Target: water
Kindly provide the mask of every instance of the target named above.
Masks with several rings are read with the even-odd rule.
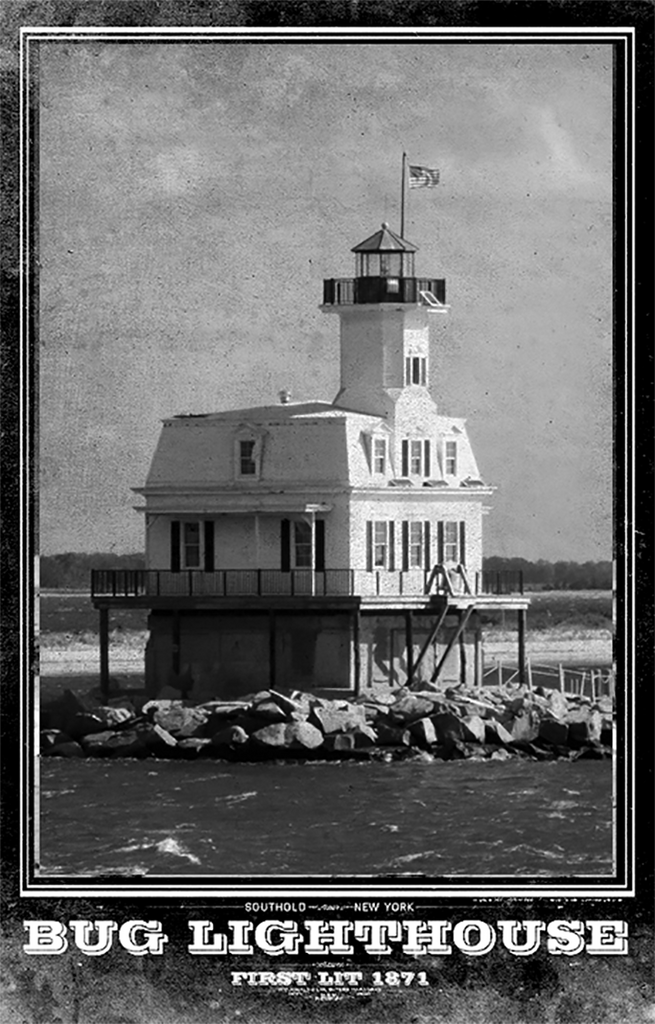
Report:
[[[612,773],[610,761],[546,762],[451,762],[232,764],[220,762],[43,760],[41,764],[41,875],[95,875],[119,872],[129,875],[298,875],[417,874],[431,877],[490,875],[531,876],[606,876],[612,873]]]

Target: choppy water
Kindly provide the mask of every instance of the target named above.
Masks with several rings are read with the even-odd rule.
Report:
[[[610,762],[499,762],[244,764],[161,761],[81,761],[46,759],[41,763],[41,874],[228,875],[287,875],[422,874],[431,877],[489,875],[555,876],[608,875],[612,870],[612,775]]]

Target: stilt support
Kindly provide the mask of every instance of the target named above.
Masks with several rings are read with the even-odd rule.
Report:
[[[359,607],[353,613],[353,644],[354,666],[354,684],[355,694],[359,697],[361,690],[361,653],[360,649],[361,615]]]
[[[100,651],[100,688],[103,700],[107,701],[109,698],[109,649],[108,608],[99,608],[99,629]]]
[[[271,688],[275,688],[276,684],[276,618],[274,610],[269,610],[269,683]]]
[[[408,609],[405,613],[406,654],[407,674],[407,686],[411,687],[414,676],[413,651],[413,618],[412,611]]]
[[[445,619],[447,612],[447,604],[445,604],[439,616],[435,622],[418,656],[414,665],[414,674],[416,674],[426,655],[430,647],[437,637],[439,631]]]
[[[173,613],[173,634],[172,639],[173,643],[172,652],[172,666],[174,675],[179,677],[181,668],[180,647],[181,632],[180,621],[180,613],[176,609]]]
[[[473,611],[473,606],[469,606],[461,617],[457,627],[445,651],[434,670],[431,679],[432,684],[437,681],[445,664],[448,657],[455,646],[458,642],[466,626]]]
[[[525,643],[526,609],[522,609],[517,612],[518,624],[518,676],[520,685],[525,685],[526,679],[526,664]]]

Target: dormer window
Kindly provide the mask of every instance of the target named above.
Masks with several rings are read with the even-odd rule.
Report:
[[[386,474],[387,452],[387,443],[386,438],[373,438],[373,471],[377,474]]]
[[[427,358],[420,356],[407,356],[405,362],[405,385],[421,385],[425,386],[427,381]]]
[[[265,432],[257,427],[244,424],[234,434],[233,463],[235,480],[252,481],[260,479],[262,471],[262,455],[264,436]]]
[[[457,441],[445,441],[445,464],[444,468],[446,476],[457,476]]]
[[[257,471],[256,463],[254,458],[255,440],[241,440],[239,443],[239,472],[241,476],[255,476]]]

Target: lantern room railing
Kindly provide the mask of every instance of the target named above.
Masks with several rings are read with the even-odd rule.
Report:
[[[348,305],[386,303],[420,303],[422,299],[421,292],[429,292],[443,305],[446,300],[446,279],[425,279],[413,277],[358,277],[352,278],[324,279],[323,305]]]

